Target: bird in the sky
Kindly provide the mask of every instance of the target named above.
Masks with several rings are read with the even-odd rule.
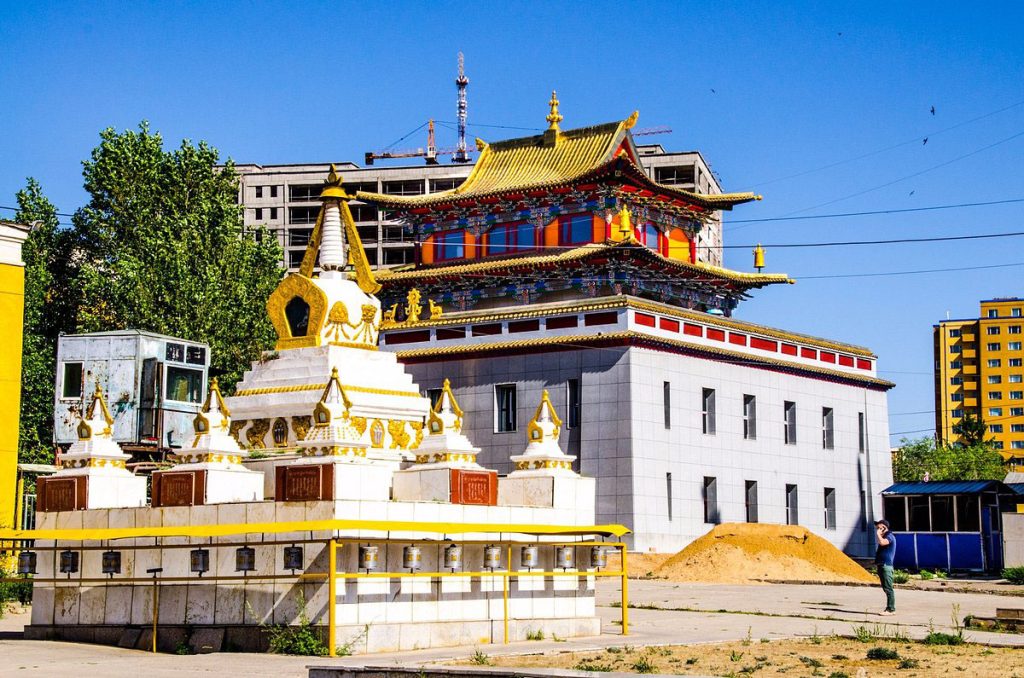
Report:
[[[840,38],[843,34],[842,32],[838,32],[837,34]]]
[[[933,117],[936,113],[936,110],[934,106],[931,106],[930,112]]]
[[[716,93],[716,90],[713,88],[710,89],[710,90],[712,94]]]
[[[909,196],[913,196],[916,191],[914,190],[912,190],[909,194]]]
[[[926,145],[928,143],[928,139],[926,136],[923,140],[923,145]]]

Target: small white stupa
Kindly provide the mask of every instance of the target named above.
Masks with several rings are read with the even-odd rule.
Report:
[[[366,434],[357,429],[350,414],[352,403],[340,381],[337,368],[333,368],[330,378],[313,412],[312,425],[298,446],[301,457],[296,461],[276,465],[275,493],[277,501],[313,501],[339,498],[385,500],[390,499],[391,464],[368,458],[367,451],[370,446]]]
[[[436,501],[469,504],[495,505],[497,501],[497,472],[483,468],[475,461],[480,449],[474,446],[462,432],[463,414],[451,389],[450,381],[445,379],[440,397],[428,414],[426,434],[416,451],[416,462],[411,466],[394,474],[393,493],[395,500]]]
[[[558,445],[562,423],[553,406],[548,391],[544,390],[538,407],[527,428],[528,442],[523,454],[510,457],[516,469],[499,482],[499,496],[501,505],[516,505],[539,506],[569,509],[578,506],[579,502],[594,501],[595,487],[594,478],[584,478],[572,469],[576,456],[565,454]]]
[[[60,458],[60,469],[53,475],[40,479],[39,493],[42,510],[50,511],[84,509],[138,507],[146,505],[146,481],[144,477],[134,475],[125,467],[131,456],[123,452],[112,436],[113,419],[106,403],[100,386],[97,381],[91,404],[81,417],[77,429],[78,438]]]
[[[193,420],[195,437],[191,445],[181,448],[173,457],[177,464],[170,470],[153,472],[152,502],[154,506],[177,506],[263,500],[264,473],[247,469],[242,465],[242,459],[248,456],[248,451],[241,448],[231,433],[230,411],[225,404],[216,377],[210,384],[207,398],[200,413]]]

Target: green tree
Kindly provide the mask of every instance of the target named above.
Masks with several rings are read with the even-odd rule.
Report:
[[[959,426],[959,430],[962,444],[966,447],[973,447],[982,445],[986,443],[985,436],[988,431],[987,426],[983,419],[968,412],[964,416],[961,420]]]
[[[936,444],[934,439],[929,436],[915,440],[902,439],[900,447],[893,455],[893,475],[895,481],[915,481],[922,480],[927,472],[930,479],[935,481],[950,480],[1002,480],[1006,473],[1001,455],[989,441],[969,446],[959,445],[949,446]]]
[[[131,328],[152,331],[210,343],[212,366],[223,372],[222,383],[230,388],[261,351],[273,347],[275,335],[265,311],[265,301],[281,279],[281,248],[265,229],[243,234],[242,209],[237,203],[238,176],[231,160],[219,167],[218,151],[204,142],[194,145],[187,139],[174,151],[164,151],[163,139],[143,122],[136,131],[103,130],[99,145],[83,165],[84,185],[91,199],[73,218],[76,249],[80,259],[76,276],[80,297],[76,317],[79,332]]]
[[[74,328],[74,295],[70,293],[69,284],[73,278],[70,268],[70,232],[60,227],[54,205],[45,197],[36,179],[29,178],[25,188],[17,193],[18,211],[15,216],[16,222],[32,226],[22,249],[22,255],[25,265],[25,303],[23,339],[21,404],[19,430],[19,461],[30,463],[48,463],[52,461],[52,439],[56,352],[56,342],[59,334]]]

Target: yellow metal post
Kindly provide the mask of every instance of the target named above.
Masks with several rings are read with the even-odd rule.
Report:
[[[627,555],[625,544],[620,545],[621,579],[621,602],[622,624],[622,635],[629,635],[628,604],[628,578]]]
[[[509,592],[512,558],[512,547],[510,543],[507,549],[506,574],[503,578],[503,615],[504,637],[504,644],[509,644]]]
[[[153,606],[152,639],[152,652],[157,653],[157,635],[159,608],[158,607],[158,581],[156,573],[153,574],[153,583],[152,602]]]
[[[337,580],[336,573],[336,552],[337,544],[335,540],[331,539],[328,544],[328,632],[329,656],[333,657],[336,656],[336,584]]]

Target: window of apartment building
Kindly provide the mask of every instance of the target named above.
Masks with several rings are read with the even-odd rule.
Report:
[[[433,193],[442,191],[453,190],[465,180],[461,178],[443,178],[439,179],[430,179],[430,191]]]
[[[513,432],[517,430],[516,384],[501,384],[494,387],[495,432]]]
[[[580,383],[579,379],[567,379],[567,414],[566,421],[568,429],[578,428],[581,424],[581,396]]]
[[[756,396],[744,394],[743,399],[743,434],[745,439],[751,440],[756,439]]]
[[[1008,327],[1008,334],[1021,334],[1022,330],[1020,325],[1013,325]]]
[[[859,411],[858,416],[858,449],[862,454],[866,449],[866,422],[865,413]]]
[[[255,198],[259,199],[263,197],[263,187],[261,186],[256,186],[255,189]]]
[[[1024,408],[1018,407],[1011,407],[1010,410],[1010,416],[1024,416]]]
[[[796,413],[796,402],[784,401],[784,443],[791,445],[796,444],[797,440]]]
[[[377,266],[378,262],[378,249],[372,246],[368,248],[364,248],[368,264],[372,266]],[[399,263],[411,263],[413,256],[409,250],[398,250],[401,252],[407,252],[406,261]]]
[[[1008,361],[1008,367],[1020,367],[1024,366],[1024,359],[1018,358],[1009,358]]]
[[[278,214],[279,208],[275,207],[271,207],[269,210],[269,216],[270,220],[277,220],[278,218]]]
[[[963,416],[963,409],[953,409],[951,412],[951,417],[954,418],[962,418]]]
[[[798,489],[796,484],[786,484],[786,516],[788,525],[799,525],[798,510]]]
[[[673,520],[672,499],[672,475],[670,472],[666,474],[666,486],[667,516],[669,521]]]
[[[424,193],[424,182],[421,180],[407,180],[403,181],[396,181],[384,182],[383,187],[383,193],[390,195],[418,195]]]
[[[824,407],[822,410],[822,439],[823,449],[834,449],[834,413],[833,408]]]
[[[1011,448],[1014,449],[1024,449],[1024,441],[1012,441],[1011,444]]]
[[[1001,384],[1001,375],[989,375],[987,378],[987,383],[992,384]]]
[[[663,409],[664,429],[671,429],[671,386],[670,382],[666,381],[663,384],[663,390],[662,394],[663,398]]]
[[[999,434],[1003,433],[1003,424],[989,424],[989,432],[994,434],[999,433]]]
[[[993,407],[988,409],[988,416],[993,417],[1001,417],[1003,413],[1003,409],[1000,407]]]
[[[1018,374],[1012,374],[1008,376],[1008,383],[1022,383],[1022,380],[1024,380],[1024,375]]]
[[[81,399],[83,391],[83,367],[84,363],[80,362],[65,362],[63,365],[62,398],[67,399]]]
[[[949,337],[953,338],[962,336],[961,335],[961,330],[959,329],[954,328],[949,330]]]
[[[288,229],[288,242],[289,246],[306,246],[309,244],[312,233],[312,229]]]
[[[375,222],[378,217],[378,212],[376,206],[363,203],[350,203],[350,208],[354,222]]]
[[[287,254],[288,268],[299,268],[301,265],[305,254],[305,250],[299,249],[288,250]]]
[[[254,219],[257,221],[261,221],[263,220],[263,216],[264,210],[261,208],[257,208],[255,209],[254,210]]]
[[[1009,342],[1008,345],[1009,350],[1015,350],[1017,351],[1022,350],[1022,342]]]
[[[559,218],[560,245],[566,245],[585,244],[593,241],[593,217],[589,214],[583,214],[581,215],[572,215]]]
[[[716,432],[715,389],[704,388],[702,391],[702,433],[713,436]]]
[[[1024,433],[1024,424],[1011,424],[1011,432],[1016,433]]]
[[[1014,317],[1021,317],[1021,308],[1017,307],[1019,308],[1015,308],[1011,309],[1011,316]]]
[[[678,166],[674,167],[663,167],[655,168],[656,182],[670,185],[687,184],[693,184],[695,181],[695,168],[692,166]]]
[[[1004,449],[1004,445],[1003,441],[991,441],[991,443],[994,447],[995,449],[1000,450]]]
[[[963,431],[962,425],[958,424],[954,424],[951,428],[953,434],[957,435],[961,435]]]
[[[1009,391],[1009,400],[1017,400],[1024,399],[1024,391]]]
[[[704,477],[702,491],[704,518],[705,523],[717,524],[719,520],[717,497],[717,479],[714,477]]]
[[[289,185],[289,197],[290,201],[315,201],[319,199],[323,186],[316,184],[305,184],[301,185]]]
[[[998,311],[995,309],[989,309],[987,313],[987,317],[990,318],[997,318],[998,316]]]
[[[962,351],[962,346],[958,344],[956,345],[950,345],[949,349],[951,353],[961,353]]]
[[[961,393],[951,393],[950,396],[952,401],[957,402],[963,401],[963,394]]]
[[[288,212],[288,223],[296,225],[306,225],[315,224],[320,210],[319,206],[298,206],[296,207],[289,207]]]
[[[989,335],[999,335],[1001,330],[1000,326],[990,326],[986,328],[986,333]]]
[[[751,523],[758,523],[758,508],[757,485],[756,481],[747,480],[745,483],[745,494],[746,522]]]
[[[988,400],[1002,400],[1002,393],[999,391],[991,391],[987,393]]]
[[[997,351],[1001,350],[1001,343],[986,343],[986,350],[991,351]]]
[[[986,361],[989,368],[997,368],[1001,367],[1001,359],[990,359]]]
[[[950,364],[950,369],[954,370],[963,368],[962,367],[962,361],[957,360],[959,361],[951,361]]]
[[[415,258],[414,249],[410,247],[392,247],[383,249],[383,265],[390,266],[413,263]]]
[[[826,487],[824,490],[824,525],[826,530],[836,530],[836,502],[835,489]]]
[[[956,376],[958,377],[951,377],[950,380],[950,384],[953,385],[958,385],[962,384],[963,380],[962,377]]]
[[[270,186],[270,197],[273,198],[277,198],[278,196],[278,192],[279,186],[275,185],[274,186]]]

